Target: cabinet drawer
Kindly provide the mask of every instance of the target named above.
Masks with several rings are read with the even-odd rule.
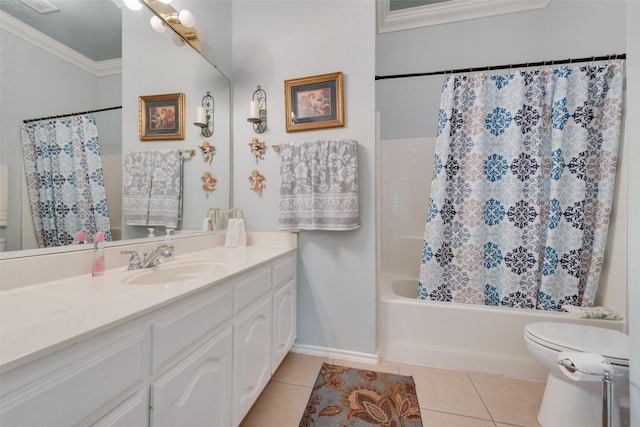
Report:
[[[274,262],[272,268],[272,281],[274,289],[294,278],[296,267],[295,258],[295,254],[290,254],[277,261]]]
[[[39,377],[8,393],[3,395],[0,413],[0,426],[73,426],[100,408],[107,402],[128,390],[143,379],[144,334],[141,330],[132,333],[114,334],[71,347],[62,354],[56,354],[35,363],[36,366],[26,365],[18,369],[40,371]],[[28,373],[23,375],[16,372],[22,378],[28,377]],[[3,374],[3,387],[7,385]],[[58,365],[59,358],[64,364]]]
[[[232,316],[232,294],[230,285],[224,285],[208,296],[192,299],[163,317],[151,323],[152,339],[152,366],[154,371],[166,361],[207,333],[219,327]]]
[[[271,290],[271,269],[267,266],[250,273],[248,273],[237,278],[232,282],[234,297],[234,314],[236,314],[252,302],[257,300],[267,292]]]

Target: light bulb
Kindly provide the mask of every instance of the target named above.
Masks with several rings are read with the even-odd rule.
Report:
[[[163,33],[166,31],[167,27],[165,23],[157,16],[153,15],[150,19],[150,24],[153,29],[157,32],[159,33]]]
[[[139,10],[143,7],[142,3],[138,0],[124,0],[125,5],[131,10],[135,11]]]
[[[192,28],[193,27],[195,23],[195,19],[193,15],[190,11],[185,9],[186,10],[181,10],[178,15],[179,20],[182,25],[188,28]]]

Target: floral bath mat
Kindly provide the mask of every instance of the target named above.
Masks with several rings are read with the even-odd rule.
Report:
[[[423,427],[413,377],[345,367],[325,363],[320,370],[299,427],[371,427],[375,426],[386,427]]]

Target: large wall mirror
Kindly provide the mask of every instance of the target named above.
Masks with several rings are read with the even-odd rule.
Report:
[[[97,124],[110,222],[114,238],[130,239],[148,236],[147,227],[125,225],[122,216],[122,160],[130,151],[176,149],[195,152],[195,156],[183,155],[182,217],[178,228],[184,231],[200,231],[209,208],[229,209],[231,186],[230,80],[209,61],[189,46],[178,43],[170,30],[160,35],[148,24],[153,12],[145,8],[135,12],[119,5],[117,0],[49,0],[61,10],[49,14],[53,17],[79,7],[84,15],[73,16],[90,34],[73,33],[72,26],[53,24],[66,30],[60,43],[72,44],[74,48],[53,48],[41,33],[46,29],[28,18],[40,14],[20,0],[1,0],[2,26],[0,58],[1,68],[1,96],[0,164],[9,166],[9,198],[7,227],[0,227],[0,237],[5,238],[5,251],[18,251],[37,247],[24,180],[20,130],[23,120],[121,106],[122,108],[94,113]],[[185,140],[140,141],[138,134],[138,97],[182,92],[185,97]],[[197,108],[208,91],[214,98],[214,133],[208,137],[201,136],[201,128],[194,126]],[[109,20],[114,27],[101,29],[115,38],[122,48],[117,54],[108,53],[106,36],[97,29]],[[203,192],[201,177],[207,171],[217,179],[217,189],[212,192]],[[199,148],[205,141],[217,148],[211,164],[204,161]],[[196,27],[206,28],[205,18],[196,15]],[[89,36],[98,42],[90,53],[87,49]],[[165,230],[159,227],[155,235],[163,235]]]

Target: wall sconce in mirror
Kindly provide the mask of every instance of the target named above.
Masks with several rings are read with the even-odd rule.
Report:
[[[193,124],[201,128],[201,135],[206,137],[210,137],[213,133],[214,100],[209,91],[202,99],[201,106],[196,108],[196,120]]]
[[[266,93],[259,84],[252,97],[252,101],[250,101],[250,115],[247,121],[253,124],[254,132],[261,134],[267,129],[267,98]]]

